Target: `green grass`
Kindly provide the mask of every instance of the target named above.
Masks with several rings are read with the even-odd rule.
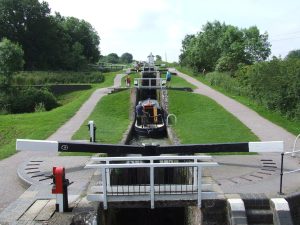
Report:
[[[132,73],[129,75],[131,79],[131,85],[129,86],[133,87],[134,85],[134,78],[141,78],[141,77],[140,73],[133,72],[135,73]],[[121,85],[122,87],[126,87],[126,85],[125,80],[126,76],[122,78]]]
[[[96,133],[96,141],[102,143],[110,143],[115,144],[120,142],[123,134],[126,130],[130,122],[129,117],[130,99],[129,95],[129,91],[124,91],[105,96],[100,100],[92,113],[89,117],[83,124],[80,129],[76,132],[72,138],[76,140],[89,139],[88,130],[86,126],[89,120],[93,120],[95,123],[97,128]]]
[[[219,143],[234,142],[239,142],[258,141],[258,138],[242,123],[214,101],[207,97],[200,95],[191,93],[174,91],[169,91],[169,111],[177,116],[177,123],[174,127],[176,133],[183,144]]]
[[[184,79],[180,77],[176,76],[173,75],[170,82],[169,86],[172,87],[188,87],[194,89],[196,89],[196,86],[188,82]]]
[[[191,69],[181,67],[176,68],[176,69],[186,74],[191,76],[200,81],[229,97],[241,103],[250,108],[266,119],[282,127],[297,136],[300,132],[300,121],[296,120],[292,120],[283,116],[278,112],[269,110],[265,107],[259,104],[252,100],[248,97],[244,96],[240,96],[229,93],[222,88],[220,87],[210,85],[210,84],[205,78],[205,77],[199,74],[195,74]]]
[[[0,159],[8,157],[15,153],[15,142],[17,138],[26,139],[38,139],[42,140],[47,138],[53,133],[69,119],[72,117],[81,106],[89,97],[93,91],[97,88],[109,86],[113,85],[113,80],[117,72],[115,73],[111,73],[105,74],[105,82],[98,84],[93,85],[93,88],[89,90],[79,91],[72,93],[68,94],[67,97],[59,99],[66,105],[62,106],[47,112],[32,113],[20,114],[4,115],[0,115]]]

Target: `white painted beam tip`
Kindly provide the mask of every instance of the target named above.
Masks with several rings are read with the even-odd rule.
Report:
[[[19,151],[58,151],[58,142],[56,141],[49,141],[39,140],[21,139],[17,139],[16,142],[16,150]]]

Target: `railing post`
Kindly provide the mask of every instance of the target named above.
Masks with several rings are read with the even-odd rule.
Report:
[[[154,169],[153,160],[150,160],[150,165],[151,163],[150,168],[150,195],[151,205],[151,209],[154,209]]]
[[[194,167],[193,170],[193,186],[197,186],[197,167]],[[194,159],[194,163],[196,164],[197,163],[197,159]]]
[[[110,173],[111,169],[108,168],[106,171],[106,176],[107,186],[111,186],[110,179]],[[106,160],[106,164],[109,164],[109,160]]]
[[[107,191],[106,176],[106,167],[103,167],[101,173],[102,171],[102,178],[103,194],[103,208],[106,210],[108,208],[107,201]]]
[[[281,161],[280,176],[280,189],[279,194],[281,195],[285,194],[282,192],[282,188],[283,176],[283,166],[284,152],[282,152],[281,155]]]
[[[197,195],[198,194],[197,199],[198,203],[197,201],[198,208],[201,208],[201,194],[202,190],[201,185],[201,179],[202,175],[201,166],[196,167],[198,168],[198,175],[197,173],[198,177],[198,191]]]

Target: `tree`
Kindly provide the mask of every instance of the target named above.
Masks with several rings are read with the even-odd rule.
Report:
[[[100,57],[100,52],[98,48],[100,42],[100,38],[95,30],[91,25],[91,24],[86,21],[77,19],[78,18],[72,17],[68,17],[66,18],[62,18],[62,25],[64,28],[67,35],[68,35],[69,45],[72,48],[73,45],[77,42],[81,44],[83,48],[82,55],[86,58],[89,63],[94,63],[98,61]]]
[[[1,89],[7,91],[11,84],[12,76],[15,72],[20,70],[22,69],[24,64],[23,57],[24,53],[20,45],[12,43],[11,41],[5,38],[0,42],[0,85]]]
[[[285,59],[300,59],[300,49],[296,50],[293,50],[288,53]]]
[[[100,42],[100,38],[94,28],[88,22],[72,17],[64,17],[57,13],[54,15],[50,15],[50,10],[48,3],[37,0],[0,0],[0,41],[4,36],[12,41],[20,44],[24,50],[25,68],[29,70],[38,69],[44,70],[51,69],[73,69],[77,64],[70,65],[69,57],[74,57],[74,49],[81,54],[80,58],[84,58],[85,64],[98,62],[100,53],[98,47]],[[77,42],[83,47],[82,51],[79,51]]]
[[[110,63],[114,63],[114,64],[119,62],[119,56],[115,53],[111,53],[107,55],[106,58],[107,62]]]
[[[162,61],[162,57],[159,55],[157,55],[155,56],[156,60],[155,59],[156,63],[161,63]]]
[[[202,31],[194,35],[187,35],[182,42],[182,46],[180,60],[181,65],[189,66],[196,71],[201,71],[205,68],[208,71],[216,70],[223,71],[229,71],[233,72],[237,69],[239,64],[244,64],[248,65],[257,62],[265,60],[270,54],[270,44],[268,41],[268,37],[267,33],[261,34],[256,26],[245,29],[240,29],[230,25],[222,24],[218,21],[214,22],[209,22],[203,26]]]
[[[122,63],[126,63],[127,64],[132,63],[133,58],[132,54],[128,53],[125,53],[121,55],[120,60]]]

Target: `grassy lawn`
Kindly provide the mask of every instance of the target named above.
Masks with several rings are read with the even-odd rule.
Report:
[[[222,88],[215,86],[211,86],[207,80],[201,75],[200,74],[196,75],[190,70],[191,69],[178,67],[177,70],[181,71],[181,72],[191,76],[200,81],[229,97],[230,97],[250,108],[258,113],[258,114],[272,122],[282,127],[297,136],[300,132],[300,121],[295,120],[291,120],[281,115],[279,112],[271,111],[266,108],[265,107],[258,104],[249,98],[245,96],[239,96],[229,93]]]
[[[89,97],[93,91],[97,88],[103,87],[112,86],[114,77],[118,72],[113,73],[109,73],[105,74],[105,82],[98,84],[94,84],[92,89],[89,90],[79,91],[67,94],[63,97],[60,98],[60,102],[65,104],[62,106],[47,112],[32,113],[20,114],[4,115],[0,115],[0,159],[6,158],[15,153],[15,142],[17,138],[40,139],[42,140],[47,138],[69,119],[72,117],[81,106]]]
[[[96,141],[102,143],[111,143],[115,144],[120,142],[123,134],[126,130],[130,122],[129,117],[130,99],[129,90],[123,91],[113,94],[105,96],[99,101],[94,110],[87,120],[83,124],[79,130],[75,133],[72,139],[76,140],[80,140],[84,139],[88,140],[89,138],[88,130],[86,125],[90,119],[95,122],[97,128],[96,133]]]
[[[180,77],[173,75],[170,82],[170,87],[189,87],[193,89],[196,89],[196,86],[191,84],[191,83],[188,82],[184,79]]]
[[[177,116],[177,123],[174,127],[176,133],[180,139],[182,144],[218,143],[235,142],[239,142],[258,141],[258,138],[244,125],[242,123],[214,101],[207,97],[201,95],[185,92],[173,91],[169,91],[169,111]]]

